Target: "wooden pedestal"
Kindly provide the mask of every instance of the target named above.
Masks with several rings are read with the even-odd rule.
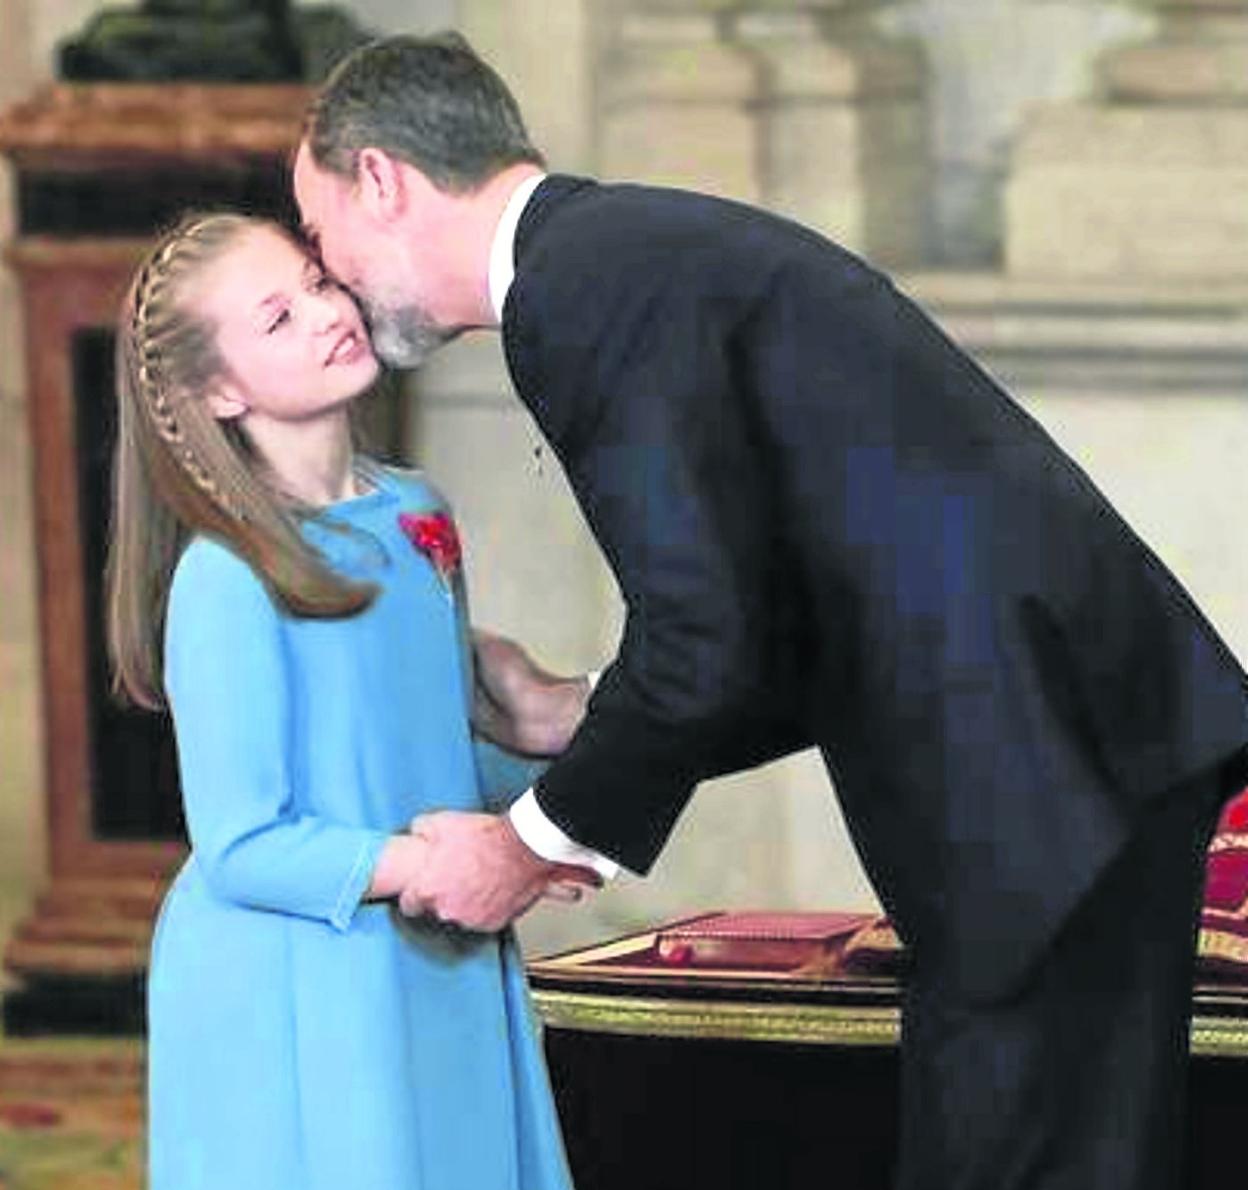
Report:
[[[109,697],[102,628],[102,583],[114,401],[111,374],[112,330],[125,286],[153,233],[187,207],[227,205],[282,218],[290,215],[285,168],[310,91],[302,86],[169,85],[53,86],[0,115],[0,148],[16,165],[18,235],[5,254],[21,285],[33,462],[43,709],[45,718],[49,885],[10,942],[3,959],[22,987],[3,1001],[8,1033],[133,1031],[141,1027],[143,979],[153,917],[165,885],[184,854],[172,743],[167,720],[119,708]]]

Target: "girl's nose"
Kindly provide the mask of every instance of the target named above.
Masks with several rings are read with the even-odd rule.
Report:
[[[326,290],[310,295],[311,309],[310,309],[312,325],[317,332],[323,332],[333,328],[341,321],[341,311],[331,290]]]

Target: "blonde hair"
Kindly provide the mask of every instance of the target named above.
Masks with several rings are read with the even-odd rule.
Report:
[[[115,693],[152,709],[164,705],[161,643],[168,590],[179,554],[192,534],[204,533],[224,541],[252,566],[279,604],[293,615],[312,617],[349,616],[370,605],[376,588],[337,576],[300,534],[299,522],[309,511],[293,505],[267,482],[263,463],[237,424],[214,418],[204,398],[209,387],[224,371],[214,327],[195,306],[191,286],[207,266],[223,257],[246,231],[277,224],[243,215],[225,213],[188,215],[158,241],[137,272],[122,305],[116,344],[118,419],[107,576],[107,637]]]

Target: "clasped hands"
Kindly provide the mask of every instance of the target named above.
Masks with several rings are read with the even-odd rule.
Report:
[[[532,852],[521,840],[507,817],[483,813],[440,811],[419,816],[412,821],[409,834],[395,836],[386,847],[391,859],[387,894],[397,893],[400,911],[409,917],[425,916],[481,933],[498,932],[545,895],[560,900],[577,900],[585,887],[599,887],[602,879],[593,871],[577,866],[549,862]]]
[[[394,835],[385,846],[374,877],[372,896],[387,898],[397,896],[400,910],[407,916],[426,916],[478,932],[497,932],[543,897],[577,901],[586,887],[600,887],[602,879],[590,869],[546,861],[524,845],[507,816],[447,810],[424,814],[412,820],[407,834]],[[584,715],[589,688],[585,678],[560,678],[545,671],[513,640],[475,628],[473,729],[501,746],[527,755],[552,756],[564,749]]]

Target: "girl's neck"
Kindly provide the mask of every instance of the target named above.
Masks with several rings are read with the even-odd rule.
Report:
[[[355,455],[347,417],[344,413],[340,416],[303,423],[268,423],[247,427],[255,447],[267,465],[273,483],[282,493],[298,503],[312,507],[322,507],[359,495]]]

